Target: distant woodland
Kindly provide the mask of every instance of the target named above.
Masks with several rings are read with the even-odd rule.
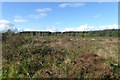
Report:
[[[119,31],[120,29],[107,29],[109,30],[105,30],[93,31],[74,31],[60,32],[56,32],[42,31],[25,31],[17,33],[17,34],[24,35],[29,35],[36,36],[34,35],[47,36],[58,36],[62,35],[69,36],[75,36],[88,37],[118,37],[119,33]],[[10,30],[6,31],[8,32],[3,33],[4,38],[6,36],[4,35],[10,34],[8,35],[13,34],[14,36],[15,33]]]

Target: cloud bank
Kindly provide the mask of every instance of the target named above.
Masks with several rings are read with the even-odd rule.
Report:
[[[118,25],[117,24],[109,25],[95,26],[90,26],[86,24],[84,25],[82,25],[78,27],[74,28],[71,27],[67,28],[64,29],[63,32],[66,31],[92,31],[99,30],[112,29],[118,29]]]
[[[43,30],[41,29],[25,29],[22,31],[45,31],[54,32],[58,32],[58,29],[52,28],[48,28]]]
[[[9,29],[15,32],[28,31],[47,31],[54,32],[58,32],[59,29],[58,29],[54,27],[50,27],[44,30],[42,30],[38,29],[40,30],[36,29],[32,30],[34,29],[24,29],[26,28],[23,29],[19,28],[15,28],[14,25],[7,20],[3,19],[4,20],[0,20],[0,32],[5,32]],[[81,25],[78,27],[69,27],[62,30],[61,32],[70,31],[92,31],[99,30],[112,29],[119,29],[117,24],[107,25],[95,26],[91,26],[87,24],[83,24],[85,25]]]

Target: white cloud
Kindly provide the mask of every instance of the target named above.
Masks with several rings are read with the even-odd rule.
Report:
[[[27,20],[21,19],[14,19],[14,22],[27,22]]]
[[[43,30],[41,29],[23,29],[23,31],[45,31],[54,32],[58,32],[58,29],[52,28],[48,28]]]
[[[21,32],[25,30],[21,28],[17,28],[13,27],[9,29],[14,32]]]
[[[101,17],[101,15],[99,14],[92,17],[96,18]]]
[[[115,1],[116,2],[118,0],[114,1],[116,0],[95,0],[98,2],[110,2]]]
[[[54,32],[58,32],[58,29],[53,26],[51,26],[53,27],[49,26],[45,29],[25,29],[22,31],[45,31]]]
[[[53,27],[52,28],[48,28],[44,31],[56,32],[58,32],[58,29],[57,29]]]
[[[8,30],[9,29],[15,25],[11,24],[8,20],[2,19],[4,20],[0,20],[0,32],[4,32]]]
[[[0,32],[5,32],[9,29],[15,32],[28,31],[47,31],[54,32],[58,32],[58,29],[57,28],[53,26],[54,27],[48,27],[48,28],[43,30],[39,29],[33,29],[35,30],[31,29],[24,29],[26,28],[23,29],[19,28],[15,28],[13,24],[11,24],[8,20],[2,19],[4,20],[0,20]],[[83,25],[79,25],[81,26],[74,28],[76,27],[72,28],[74,27],[69,27],[62,30],[62,32],[67,31],[90,31],[99,30],[112,29],[118,29],[118,25],[117,24],[109,25],[93,26],[85,24]]]
[[[18,15],[14,17],[14,22],[27,22],[28,20],[23,19],[26,18],[33,18],[37,19],[47,16],[47,13],[42,13],[45,12],[52,11],[52,9],[50,8],[40,8],[42,9],[38,9],[34,10],[37,12],[41,12],[40,13],[29,15],[23,16],[25,17]]]
[[[86,24],[84,25],[79,26],[81,27],[71,28],[66,28],[62,31],[64,32],[65,31],[90,31],[99,30],[112,29],[118,29],[118,25],[116,24],[110,25],[96,26],[89,26]]]
[[[10,21],[3,19],[4,20],[0,20],[0,33],[3,32],[5,32],[9,30],[10,28],[10,30],[16,32],[20,32],[24,30],[20,28],[15,28],[13,24],[11,23],[10,22]]]
[[[57,22],[54,24],[58,25],[63,24],[61,22]]]
[[[61,32],[70,31],[92,31],[99,30],[112,29],[118,29],[118,25],[117,24],[109,25],[95,26],[90,26],[86,24],[82,25],[78,27],[74,28],[71,27],[63,29]],[[49,27],[43,30],[39,29],[25,29],[22,31],[46,31],[55,32],[59,32],[59,30],[53,26],[54,27]]]
[[[41,12],[49,12],[53,10],[50,8],[39,8],[41,9],[37,9],[34,11]]]
[[[63,3],[59,5],[60,8],[71,7],[80,7],[86,5],[83,3],[79,3],[73,2],[75,3]]]
[[[47,14],[45,13],[38,13],[40,14],[32,15],[28,15],[29,18],[33,18],[37,19],[47,16]]]
[[[22,18],[24,17],[21,16],[15,16],[14,22],[26,22],[28,21]]]

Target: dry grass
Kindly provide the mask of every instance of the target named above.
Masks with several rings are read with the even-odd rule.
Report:
[[[104,76],[108,75],[111,77],[118,77],[117,73],[113,75],[113,71],[111,71],[110,64],[111,63],[115,64],[118,60],[118,39],[114,37],[115,38],[105,37],[81,37],[75,36],[77,37],[65,36],[25,36],[24,40],[22,40],[23,38],[21,40],[17,41],[12,40],[13,37],[12,36],[10,42],[9,40],[3,43],[3,64],[4,72],[3,70],[4,77],[21,77],[42,78],[48,78],[52,77],[53,78],[58,77],[56,78],[77,77],[94,77],[98,78],[103,77],[104,79]],[[18,44],[17,47],[14,47],[15,45],[11,43],[17,42],[15,43],[21,43],[19,42],[23,41],[22,44]],[[9,70],[13,70],[13,69],[17,72],[9,72]],[[11,68],[11,64],[12,64],[15,68]],[[16,67],[14,66],[18,65],[18,67]],[[5,43],[8,42],[8,44]],[[8,70],[8,72],[5,71]]]

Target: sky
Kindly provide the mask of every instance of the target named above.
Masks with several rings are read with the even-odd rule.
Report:
[[[17,31],[49,31],[53,32],[60,31],[83,31],[96,30],[111,29],[115,28],[114,29],[118,28],[117,23],[118,25],[118,3],[116,2],[2,2],[2,17],[0,17],[0,31],[5,31],[9,29],[11,29]]]

